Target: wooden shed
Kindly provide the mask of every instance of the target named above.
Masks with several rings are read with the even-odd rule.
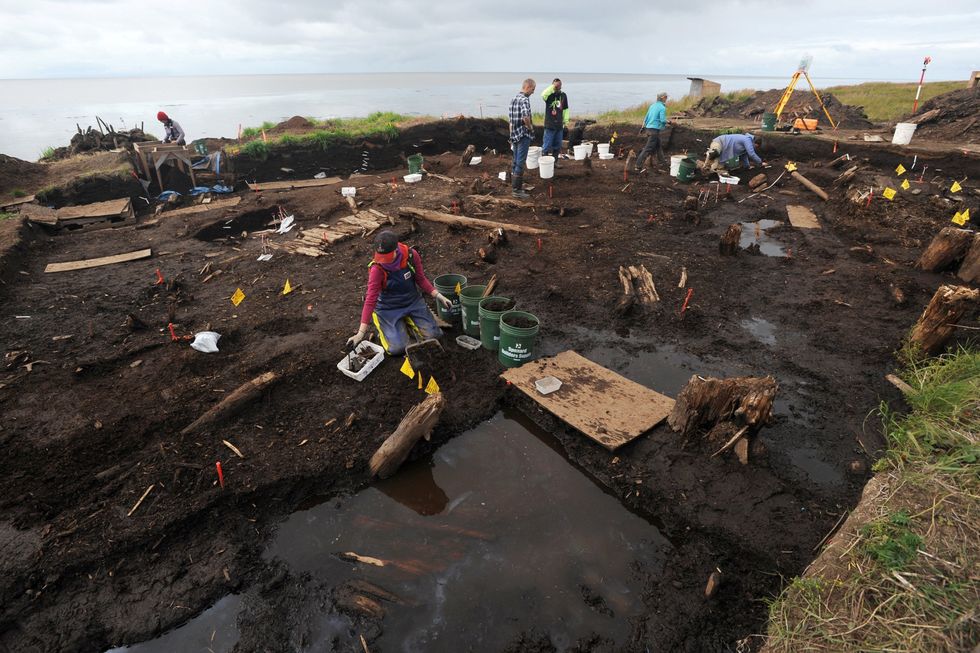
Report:
[[[719,95],[721,86],[720,83],[701,78],[693,77],[688,77],[691,82],[689,95],[696,98]]]

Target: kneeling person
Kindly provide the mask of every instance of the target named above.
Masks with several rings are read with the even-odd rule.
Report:
[[[358,332],[347,341],[349,346],[355,346],[365,338],[372,322],[378,331],[381,343],[389,355],[402,354],[410,343],[409,328],[422,339],[440,337],[443,333],[436,323],[421,293],[429,294],[448,308],[453,302],[436,290],[424,274],[421,258],[417,251],[400,242],[394,233],[386,230],[379,233],[374,240],[375,250],[373,261],[369,265],[368,285]]]
[[[707,155],[706,171],[722,173],[737,170],[741,168],[750,168],[754,165],[765,165],[763,161],[756,151],[761,145],[761,137],[750,134],[725,134],[715,138],[711,143]]]

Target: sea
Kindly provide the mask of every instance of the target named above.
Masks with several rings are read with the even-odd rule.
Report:
[[[31,161],[38,159],[46,148],[66,145],[78,127],[96,126],[96,115],[118,130],[141,126],[159,136],[162,130],[155,117],[161,109],[182,125],[190,140],[205,137],[237,137],[239,127],[257,126],[266,121],[279,122],[293,116],[327,118],[364,116],[376,111],[392,111],[407,115],[502,117],[525,77],[535,77],[540,91],[557,75],[553,73],[477,73],[288,74],[233,76],[144,77],[0,80],[0,153]],[[686,74],[626,74],[560,73],[573,116],[582,116],[649,103],[661,90],[676,98],[687,94],[691,84]],[[745,88],[763,90],[786,87],[789,77],[701,75],[721,84],[722,93]],[[859,83],[870,80],[852,78],[814,79],[819,86]],[[538,95],[532,96],[532,109],[543,112],[543,103]]]

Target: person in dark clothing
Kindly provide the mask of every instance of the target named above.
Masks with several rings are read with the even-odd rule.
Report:
[[[552,84],[543,91],[542,95],[545,105],[545,110],[542,155],[550,155],[556,157],[560,155],[565,126],[568,122],[569,110],[567,96],[562,90],[562,81],[556,77]]]
[[[523,174],[529,147],[534,135],[534,129],[529,98],[536,88],[536,82],[529,78],[523,81],[521,90],[511,102],[508,114],[510,129],[510,141],[514,155],[512,170],[512,197],[526,199],[530,195],[523,189]]]

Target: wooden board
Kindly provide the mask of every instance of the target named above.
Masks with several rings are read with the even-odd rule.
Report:
[[[173,217],[181,215],[185,215],[199,213],[219,209],[234,207],[240,203],[242,197],[232,197],[234,198],[221,199],[213,201],[207,204],[201,204],[165,212],[161,213],[161,217]]]
[[[279,190],[287,190],[299,188],[304,188],[326,186],[344,182],[340,177],[329,177],[322,179],[296,180],[275,182],[253,183],[247,184],[252,191]]]
[[[821,226],[812,210],[804,206],[798,205],[787,205],[786,209],[790,223],[795,227],[805,229],[819,229]]]
[[[91,218],[108,218],[117,217],[128,218],[134,216],[130,198],[121,198],[121,199],[76,206],[68,206],[57,210],[57,216],[60,221]]]
[[[148,248],[142,250],[110,256],[91,259],[48,264],[43,272],[47,273],[62,272],[79,270],[103,266],[118,263],[148,258],[152,255],[152,250]]]
[[[502,377],[557,417],[608,449],[613,450],[631,441],[663,421],[673,411],[674,400],[619,375],[569,350],[550,358],[540,359],[506,371]],[[535,388],[534,381],[546,376],[554,376],[563,383],[560,389],[548,395],[542,395]]]
[[[12,207],[32,202],[35,200],[35,197],[32,193],[32,195],[24,197],[17,199],[6,201],[2,204],[0,204],[0,209],[4,209],[10,207]]]

